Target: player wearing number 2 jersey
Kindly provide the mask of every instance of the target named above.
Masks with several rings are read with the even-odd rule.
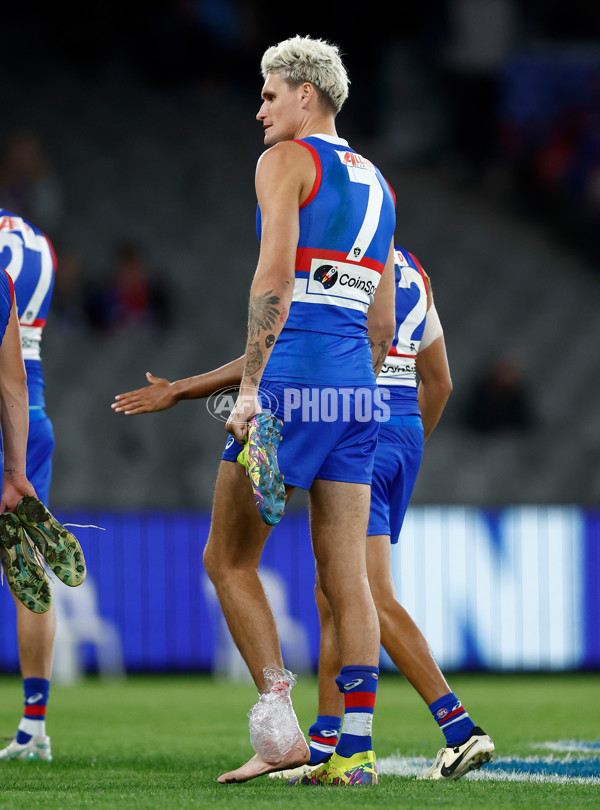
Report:
[[[404,248],[395,250],[396,310],[396,335],[378,376],[378,385],[387,392],[390,417],[380,428],[374,466],[368,532],[368,576],[380,623],[382,644],[396,665],[425,701],[445,736],[446,744],[425,776],[429,779],[456,779],[491,759],[494,749],[491,739],[475,725],[441,673],[420,630],[397,600],[391,570],[391,545],[397,542],[421,462],[424,440],[429,437],[441,416],[452,387],[442,329],[434,304],[429,280],[416,258]],[[312,767],[317,766],[331,756],[340,728],[342,704],[333,683],[339,662],[332,619],[325,599],[317,584],[316,597],[321,627],[321,641],[319,665],[319,707],[316,721],[309,730]],[[305,765],[301,779],[310,782],[313,773]]]
[[[308,37],[294,37],[266,50],[262,60],[262,103],[257,118],[264,130],[266,150],[257,163],[255,182],[259,207],[260,253],[250,292],[245,363],[239,396],[226,427],[232,435],[221,463],[216,484],[210,532],[204,554],[205,568],[214,585],[231,632],[261,695],[250,719],[250,737],[256,754],[242,767],[219,776],[219,782],[237,782],[308,761],[309,753],[290,702],[291,674],[284,670],[276,625],[257,570],[269,529],[256,512],[250,484],[236,458],[235,440],[243,444],[262,407],[263,392],[283,423],[279,459],[288,495],[295,485],[309,489],[312,537],[319,580],[333,615],[343,665],[336,681],[346,700],[346,720],[336,753],[319,781],[329,784],[376,784],[377,776],[370,738],[379,662],[379,626],[367,579],[365,549],[372,466],[377,434],[377,391],[371,347],[382,361],[392,340],[394,328],[393,262],[394,196],[376,167],[337,136],[335,118],[347,95],[348,79],[336,46]]]
[[[41,362],[41,342],[52,295],[56,262],[52,246],[48,238],[31,223],[16,215],[0,208],[0,267],[4,267],[13,280],[18,313],[22,350],[26,370],[29,399],[29,429],[26,464],[28,476],[42,502],[47,505],[51,478],[54,441],[52,424],[46,413],[44,394],[45,385]],[[45,733],[45,712],[50,684],[55,630],[55,617],[53,607],[43,613],[30,612],[19,600],[15,599],[20,660],[25,696],[25,709],[16,738],[8,747],[0,751],[0,760],[13,757],[50,760],[50,739]]]
[[[0,208],[0,266],[4,267],[13,280],[17,304],[23,357],[27,373],[30,429],[29,433],[27,463],[28,474],[32,481],[41,500],[47,504],[51,477],[54,436],[51,422],[46,413],[44,393],[45,384],[41,361],[41,349],[42,333],[46,322],[53,290],[56,261],[53,248],[48,238],[31,223]]]

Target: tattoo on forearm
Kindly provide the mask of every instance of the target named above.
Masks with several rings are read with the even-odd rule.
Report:
[[[263,355],[260,349],[258,341],[248,345],[246,351],[245,374],[251,375],[256,373],[261,367],[263,363]]]
[[[250,300],[249,304],[248,327],[248,337],[251,341],[259,336],[260,332],[272,329],[275,324],[280,317],[280,298],[273,294],[271,289],[264,294],[255,298]]]
[[[387,341],[382,341],[376,345],[369,337],[369,341],[373,354],[373,367],[377,372],[383,363],[388,353],[389,346]]]
[[[265,339],[265,344],[266,348],[269,348],[274,344],[275,340],[275,336],[272,334],[268,334]]]

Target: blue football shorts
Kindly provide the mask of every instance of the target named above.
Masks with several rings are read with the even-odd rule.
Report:
[[[269,410],[283,422],[281,442],[278,449],[278,463],[286,485],[309,489],[315,479],[365,484],[371,483],[379,423],[373,414],[378,412],[378,388],[375,384],[358,387],[344,386],[303,386],[298,383],[268,381],[262,381],[259,391],[262,409]],[[222,456],[223,460],[234,461],[243,447],[230,435]]]
[[[35,419],[30,418],[26,460],[26,471],[27,477],[35,489],[38,497],[44,504],[48,504],[52,470],[52,458],[55,441],[52,423],[48,416]]]
[[[419,416],[407,416],[405,417],[392,417],[394,424],[385,423],[380,426],[372,479],[371,496],[371,504],[367,536],[389,535],[392,543],[397,543],[402,525],[417,477],[422,458],[424,442],[423,427]]]
[[[26,456],[26,476],[36,491],[38,497],[44,504],[48,504],[49,494],[52,472],[52,458],[55,442],[52,421],[45,415],[40,418],[30,419]],[[2,459],[2,449],[0,445],[0,459]]]

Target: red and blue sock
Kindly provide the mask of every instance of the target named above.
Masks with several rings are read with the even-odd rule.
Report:
[[[454,693],[450,692],[432,703],[429,708],[445,737],[447,746],[452,747],[461,744],[468,738],[471,731],[475,726],[469,715]]]
[[[333,716],[318,715],[316,721],[310,728],[308,734],[310,741],[309,749],[310,751],[310,756],[309,765],[319,764],[328,760],[335,750],[337,744],[341,726],[341,717]]]
[[[350,757],[357,753],[372,750],[372,724],[379,672],[378,667],[364,666],[347,666],[342,668],[336,681],[339,691],[344,695],[345,709],[341,733],[335,752],[342,757]]]
[[[30,741],[33,736],[45,736],[45,727],[46,709],[49,695],[50,681],[42,678],[24,678],[23,682],[24,696],[24,713],[19,724],[15,741],[20,744],[24,744]]]

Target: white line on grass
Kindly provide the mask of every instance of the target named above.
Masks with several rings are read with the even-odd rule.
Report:
[[[531,747],[567,753],[596,753],[600,754],[600,741],[566,740],[560,740],[558,741],[549,741],[535,744]]]
[[[463,778],[475,780],[531,782],[561,783],[600,784],[600,758],[575,759],[569,756],[565,757],[549,757],[502,758],[486,764],[479,770],[472,771]],[[378,770],[383,775],[392,775],[404,777],[423,776],[433,762],[423,757],[404,757],[399,754],[377,760]]]

